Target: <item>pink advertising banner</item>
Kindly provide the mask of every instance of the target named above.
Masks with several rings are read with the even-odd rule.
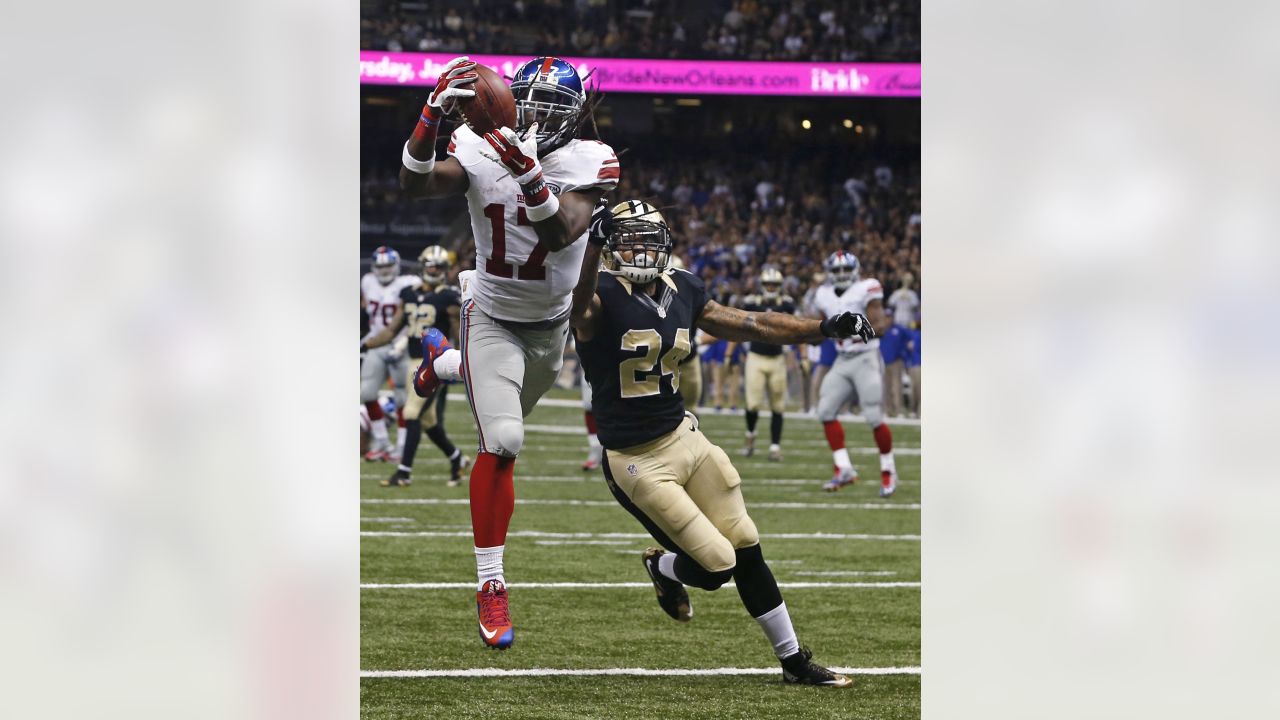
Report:
[[[703,94],[898,97],[920,97],[920,64],[863,63],[754,62],[593,58],[567,58],[584,76],[590,72],[592,80],[603,92],[699,95]],[[361,51],[360,56],[361,84],[419,86],[434,85],[440,71],[453,55],[437,53],[398,53]],[[529,57],[501,55],[470,55],[471,59],[488,66],[508,78]]]

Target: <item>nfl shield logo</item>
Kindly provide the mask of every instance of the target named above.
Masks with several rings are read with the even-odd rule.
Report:
[[[638,475],[638,470],[635,464],[629,464],[626,469],[629,474],[634,477]]]

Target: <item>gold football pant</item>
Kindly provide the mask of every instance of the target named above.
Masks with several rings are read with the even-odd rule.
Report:
[[[758,411],[766,394],[769,402],[769,409],[773,412],[783,412],[785,408],[786,382],[786,365],[784,355],[769,356],[748,352],[745,364],[745,378],[746,394],[745,409],[749,411]]]
[[[756,545],[759,541],[756,526],[747,513],[740,489],[741,478],[723,450],[709,441],[692,418],[687,416],[675,430],[651,442],[619,450],[606,450],[604,467],[606,480],[616,499],[641,522],[655,539],[669,550],[691,558],[707,571],[717,572],[735,567],[735,549]]]

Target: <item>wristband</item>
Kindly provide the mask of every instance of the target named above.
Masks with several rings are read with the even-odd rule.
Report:
[[[554,216],[559,211],[559,202],[557,196],[548,192],[547,200],[540,204],[531,206],[526,204],[526,215],[529,220],[533,222],[538,222]]]
[[[368,348],[366,343],[362,342],[360,346],[360,352],[363,353],[368,351]]]
[[[521,189],[525,199],[526,205],[531,207],[536,205],[540,205],[547,201],[551,193],[540,172],[532,181],[521,185]]]
[[[402,162],[405,167],[412,172],[424,175],[432,172],[435,164],[434,151],[432,157],[425,161],[419,160],[411,156],[408,146],[408,141],[406,141],[402,155]]]
[[[823,336],[829,338],[836,338],[835,328],[836,320],[839,316],[832,316],[821,321],[819,330]]]

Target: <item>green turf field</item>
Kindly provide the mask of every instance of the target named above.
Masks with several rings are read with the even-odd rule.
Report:
[[[361,670],[363,718],[918,718],[920,713],[920,427],[892,425],[901,484],[890,501],[878,498],[878,461],[869,429],[862,423],[845,423],[848,447],[863,480],[832,495],[818,488],[830,475],[830,454],[816,419],[787,419],[783,442],[785,463],[767,463],[768,415],[761,417],[756,457],[739,456],[744,428],[741,416],[702,414],[702,431],[728,451],[742,475],[745,498],[802,643],[812,648],[816,662],[857,672],[852,689],[834,690],[784,685],[771,649],[730,585],[712,593],[690,588],[695,617],[688,625],[673,622],[659,609],[639,559],[650,542],[639,523],[613,501],[600,475],[579,470],[586,448],[580,408],[540,406],[533,414],[516,474],[517,503],[504,558],[517,641],[508,651],[487,650],[478,637],[474,605],[475,574],[466,486],[446,488],[447,465],[427,438],[420,443],[412,488],[381,488],[378,483],[394,465],[362,464]],[[446,420],[451,437],[470,456],[476,443],[468,407],[450,401]],[[705,675],[553,675],[536,670],[718,670]],[[486,669],[531,670],[536,674],[513,677],[440,677],[432,671],[472,672]],[[521,583],[580,583],[578,587],[521,587]],[[729,674],[724,669],[769,669],[768,674]],[[376,677],[394,671],[428,671],[417,676]],[[556,389],[549,398],[576,399],[578,394]],[[397,587],[461,583],[461,587]]]

